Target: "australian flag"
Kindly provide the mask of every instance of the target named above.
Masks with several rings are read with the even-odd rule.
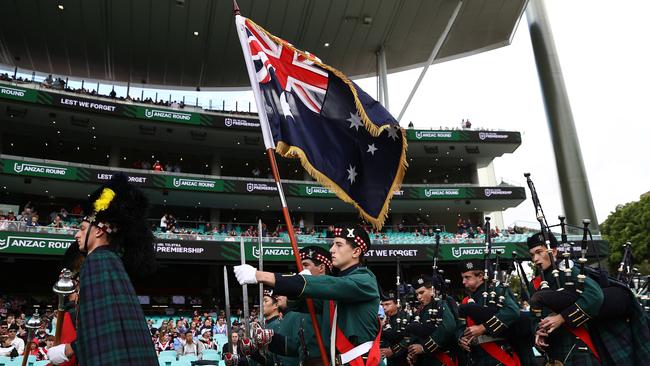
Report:
[[[388,205],[395,191],[399,190],[407,166],[406,157],[407,144],[404,131],[388,111],[339,71],[322,63],[318,58],[306,52],[298,50],[287,42],[274,36],[248,19],[237,15],[237,26],[252,83],[258,102],[260,118],[267,148],[274,148],[280,155],[290,158],[299,158],[305,170],[320,183],[334,192],[342,200],[355,206],[363,219],[378,228],[382,227],[388,212]]]

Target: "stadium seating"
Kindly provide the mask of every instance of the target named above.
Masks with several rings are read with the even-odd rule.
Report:
[[[159,356],[160,357],[171,357],[175,359],[176,357],[176,351],[172,350],[168,350],[166,351],[162,351]]]
[[[13,358],[14,359],[4,356],[0,356],[0,366],[22,366],[23,356],[21,356]],[[29,355],[26,364],[28,366],[33,366],[37,365],[36,357],[31,355]],[[39,365],[43,365],[42,363]]]
[[[180,356],[179,361],[189,361],[187,362],[196,361],[198,359],[195,355],[183,355],[185,356]]]
[[[387,242],[389,244],[431,244],[435,242],[434,236],[416,236],[411,232],[385,232],[386,238],[384,239],[373,234],[371,235],[371,239],[375,243]],[[242,237],[233,237],[223,233],[203,234],[195,230],[195,234],[180,234],[156,232],[155,235],[162,239],[177,239],[213,241],[223,242],[224,241],[239,241]],[[484,235],[478,235],[474,238],[471,238],[447,232],[441,233],[441,244],[474,244],[483,243],[484,239]],[[510,234],[498,236],[493,238],[493,243],[520,243],[525,242],[527,238],[527,234]],[[297,239],[299,243],[308,244],[325,244],[328,242],[324,234],[309,235],[307,234],[298,234]],[[290,243],[288,233],[282,233],[279,237],[267,239],[280,243]],[[257,241],[257,238],[249,237],[244,237],[244,241]]]
[[[162,355],[158,357],[159,365],[160,366],[170,366],[173,364],[172,363],[176,362],[176,356],[164,356]],[[173,351],[171,351],[175,354],[177,352]]]
[[[177,360],[172,363],[171,366],[192,366],[191,361],[187,360]]]

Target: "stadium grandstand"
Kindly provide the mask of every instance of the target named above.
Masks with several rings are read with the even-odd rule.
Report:
[[[156,342],[167,334],[178,336],[191,329],[199,339],[208,329],[215,344],[204,353],[204,360],[220,360],[222,346],[227,342],[224,325],[223,267],[240,263],[240,247],[247,262],[256,263],[262,256],[265,270],[280,272],[297,271],[277,192],[267,160],[256,108],[247,102],[234,104],[209,92],[235,91],[250,87],[230,16],[230,1],[165,1],[165,6],[136,1],[92,2],[14,2],[0,5],[0,143],[0,262],[3,277],[0,295],[0,317],[16,316],[25,322],[34,306],[52,320],[57,299],[51,286],[59,276],[61,256],[74,240],[89,193],[120,171],[145,192],[150,202],[149,223],[154,236],[159,269],[155,275],[132,280]],[[501,212],[527,200],[525,188],[496,177],[493,160],[515,152],[521,143],[521,132],[481,129],[480,122],[461,118],[436,128],[416,129],[433,121],[415,121],[406,128],[409,167],[400,190],[394,193],[385,227],[379,231],[366,224],[373,246],[365,258],[384,288],[395,285],[395,262],[399,258],[405,278],[430,272],[436,232],[441,233],[440,264],[457,290],[461,288],[458,261],[483,258],[485,236],[492,237],[493,251],[508,256],[514,251],[526,257],[525,242],[531,228],[504,223]],[[347,2],[351,8],[334,1],[283,2],[286,13],[273,11],[252,1],[241,1],[242,10],[254,15],[280,36],[318,54],[345,73],[358,79],[423,66],[442,34],[449,35],[435,62],[447,61],[508,45],[528,1],[467,1],[450,31],[444,29],[454,13],[454,3],[443,1],[387,1]],[[329,246],[336,223],[360,221],[358,213],[310,177],[297,159],[277,158],[299,246]],[[242,289],[231,279],[232,322],[243,322]],[[192,357],[178,359],[173,348],[159,351],[160,365],[189,365]],[[589,257],[603,255],[607,247],[597,236]],[[259,314],[257,293],[251,295],[251,320]],[[44,323],[43,334],[54,334],[55,326],[50,320]],[[483,233],[484,217],[492,217],[492,231]],[[30,30],[14,31],[31,20]],[[127,27],[116,26],[117,19],[126,19]],[[138,14],[149,14],[147,21],[137,21]],[[82,32],[88,36],[84,42],[77,40]],[[37,365],[36,353],[29,361]]]

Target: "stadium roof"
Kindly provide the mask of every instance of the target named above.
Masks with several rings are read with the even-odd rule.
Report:
[[[67,75],[80,78],[178,88],[235,88],[248,86],[242,54],[234,28],[231,0],[164,0],[149,1],[127,0],[88,0],[50,1],[23,0],[0,2],[0,63],[46,74]],[[299,47],[315,54],[325,62],[354,77],[374,75],[376,71],[376,53],[381,45],[385,46],[388,70],[392,72],[420,66],[425,62],[448,21],[457,2],[450,0],[239,0],[242,14]],[[436,61],[445,61],[508,45],[526,6],[527,0],[465,0],[459,15]]]

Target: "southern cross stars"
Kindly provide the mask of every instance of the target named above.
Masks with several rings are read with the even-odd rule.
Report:
[[[358,173],[356,173],[356,169],[354,166],[350,165],[349,169],[347,169],[348,176],[347,180],[349,180],[351,184],[353,184]]]
[[[394,141],[398,139],[398,133],[397,135],[398,128],[396,127],[391,127],[387,128],[388,137],[393,139]]]
[[[359,115],[355,113],[350,113],[350,118],[347,119],[347,121],[351,122],[349,129],[354,127],[358,132],[359,127],[363,127],[363,124]]]
[[[374,156],[374,152],[378,150],[378,148],[376,148],[374,143],[369,145],[368,144],[368,148],[367,152]]]

